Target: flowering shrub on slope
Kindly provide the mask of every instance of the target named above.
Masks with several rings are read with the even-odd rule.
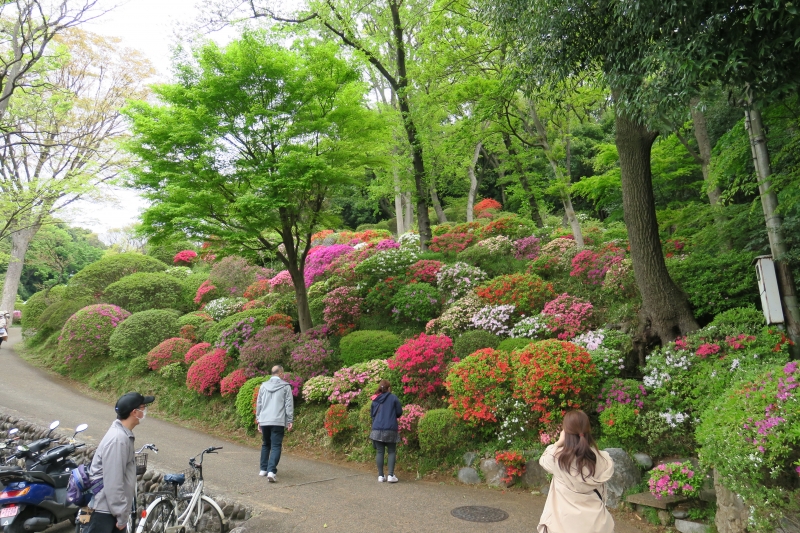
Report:
[[[615,378],[605,383],[598,397],[600,401],[597,407],[597,412],[602,412],[616,404],[629,405],[638,410],[644,408],[644,399],[647,395],[646,389],[640,382],[633,380]]]
[[[294,292],[294,283],[288,270],[283,270],[269,280],[270,288],[270,292],[284,294],[288,294]]]
[[[328,400],[334,389],[334,378],[329,376],[315,376],[306,381],[303,386],[302,393],[303,399],[308,402],[323,402]]]
[[[212,344],[205,342],[196,344],[189,349],[186,353],[184,357],[184,362],[189,365],[193,364],[195,362],[200,358],[208,353],[212,348]]]
[[[278,313],[267,318],[266,322],[266,326],[275,326],[284,327],[293,331],[293,321],[291,317],[287,315]]]
[[[329,246],[323,246],[309,253],[305,265],[304,276],[306,287],[309,287],[322,276],[334,261],[340,256],[349,254],[353,252],[353,247],[346,245],[333,245]]]
[[[416,393],[421,399],[438,392],[443,382],[443,375],[449,362],[455,360],[452,350],[453,343],[449,337],[442,335],[427,335],[423,333],[409,340],[398,349],[394,358],[389,360],[389,368],[402,370],[403,375],[402,380],[404,393]]]
[[[598,285],[604,282],[606,274],[613,266],[622,262],[625,256],[625,251],[613,245],[608,245],[597,251],[586,249],[580,251],[571,260],[572,269],[570,273],[570,277],[576,277],[581,278],[591,284]]]
[[[269,293],[271,287],[269,279],[261,279],[248,286],[243,295],[247,299],[252,301],[265,295]]]
[[[402,287],[393,297],[391,301],[393,317],[397,320],[406,320],[414,322],[426,322],[438,315],[439,307],[439,293],[434,287],[426,283],[413,283]]]
[[[479,350],[452,366],[444,384],[449,394],[448,403],[459,417],[471,424],[478,425],[497,422],[496,413],[503,399],[511,396],[512,374],[510,354],[490,348]]]
[[[593,306],[589,301],[563,293],[545,305],[542,314],[549,316],[549,323],[553,332],[558,334],[558,338],[562,340],[569,339],[590,328],[593,314]]]
[[[446,298],[446,303],[450,304],[465,296],[473,289],[489,278],[487,274],[480,269],[462,262],[456,262],[455,264],[443,266],[437,274],[437,284],[440,291]]]
[[[424,416],[426,410],[416,404],[407,404],[403,406],[403,415],[398,418],[398,427],[401,438],[404,445],[416,447],[419,447],[418,427],[419,420]]]
[[[433,260],[420,260],[409,267],[406,272],[406,276],[410,282],[423,283],[427,283],[433,285],[437,284],[437,276],[443,265],[441,262]]]
[[[252,372],[265,374],[271,372],[272,367],[277,364],[285,364],[292,350],[296,346],[297,338],[294,332],[284,327],[274,326],[268,326],[258,332],[243,345],[240,351],[240,362],[242,366]]]
[[[447,233],[442,235],[433,237],[428,249],[434,252],[448,254],[456,254],[462,251],[472,244],[476,240],[474,235],[469,233]]]
[[[186,379],[186,384],[187,388],[198,393],[210,396],[216,391],[223,376],[229,360],[225,349],[216,349],[197,360],[189,369]]]
[[[537,276],[532,274],[511,274],[498,277],[482,284],[475,291],[478,296],[488,304],[493,305],[514,305],[516,313],[520,316],[527,316],[538,314],[542,309],[547,301],[551,300],[555,295],[551,284],[545,282]]]
[[[499,305],[497,306],[486,306],[480,309],[472,318],[472,326],[477,329],[481,329],[492,333],[499,336],[509,336],[512,330],[515,305]]]
[[[219,321],[226,317],[239,312],[247,301],[245,298],[233,297],[224,297],[213,300],[207,304],[204,309],[207,313],[211,315],[215,320]]]
[[[341,287],[332,291],[322,299],[325,306],[323,314],[326,326],[337,335],[342,336],[354,328],[361,314],[361,307],[363,303],[363,298],[359,297],[355,288],[349,287]]]
[[[309,340],[295,347],[291,353],[291,368],[300,375],[306,378],[326,374],[333,354],[333,351],[328,342],[324,340]]]
[[[695,479],[695,474],[693,465],[688,461],[684,463],[679,463],[675,462],[657,465],[651,472],[648,484],[650,492],[658,499],[664,496],[676,496],[697,497],[703,482],[701,478]]]
[[[488,198],[480,201],[474,205],[473,209],[473,213],[477,216],[484,211],[489,210],[493,210],[497,211],[502,208],[502,204],[495,200],[490,198]]]
[[[158,370],[172,363],[184,361],[186,354],[192,347],[192,343],[188,340],[181,338],[171,338],[164,341],[150,351],[147,356],[148,367],[154,371]]]
[[[223,378],[220,383],[220,392],[223,397],[236,395],[244,384],[252,377],[252,374],[245,369],[240,368],[235,370]]]
[[[541,240],[537,237],[531,236],[514,241],[515,253],[515,259],[533,260],[537,258],[541,248],[540,244]]]
[[[80,360],[106,356],[109,352],[109,340],[116,327],[123,321],[130,316],[129,312],[115,305],[103,304],[98,304],[82,308],[68,319],[64,326],[58,339],[58,350],[67,363]]]

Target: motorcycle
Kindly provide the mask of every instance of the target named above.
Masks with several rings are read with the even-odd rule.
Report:
[[[78,466],[68,457],[85,444],[75,442],[75,436],[88,428],[88,424],[80,424],[68,444],[57,446],[36,456],[29,453],[32,445],[28,445],[25,457],[26,461],[32,461],[29,468],[9,468],[0,470],[0,483],[5,486],[0,494],[0,527],[4,527],[4,533],[40,532],[57,523],[68,520],[74,523],[79,508],[66,502],[66,490],[72,470]],[[53,441],[57,439],[39,439]]]
[[[59,440],[49,437],[55,429],[59,427],[60,422],[56,420],[50,424],[48,433],[42,438],[25,445],[18,445],[15,452],[6,458],[5,465],[13,465],[15,462],[24,461],[25,467],[28,468],[35,462],[39,454],[53,443]],[[0,467],[0,471],[4,470]]]
[[[5,456],[8,450],[12,449],[13,444],[20,439],[18,428],[13,428],[8,431],[8,439],[0,443],[0,456]]]

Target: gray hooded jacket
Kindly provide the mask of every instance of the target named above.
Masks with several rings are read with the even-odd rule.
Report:
[[[126,525],[131,511],[136,491],[136,474],[134,436],[133,432],[124,427],[119,420],[115,420],[97,448],[89,470],[90,480],[103,478],[103,488],[93,499],[90,505],[94,510],[115,516],[118,525]]]
[[[282,426],[286,427],[293,422],[293,402],[292,389],[291,385],[276,376],[272,376],[269,380],[261,384],[256,404],[256,411],[258,422],[260,426]]]

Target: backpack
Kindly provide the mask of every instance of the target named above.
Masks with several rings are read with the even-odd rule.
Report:
[[[67,502],[78,507],[84,507],[88,505],[92,498],[102,490],[103,486],[103,482],[102,478],[92,481],[88,474],[88,470],[85,465],[81,465],[71,471],[67,487]]]

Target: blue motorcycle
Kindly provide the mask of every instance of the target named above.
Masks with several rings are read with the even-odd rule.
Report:
[[[18,467],[0,469],[0,484],[4,485],[0,497],[0,527],[4,527],[4,533],[40,532],[57,523],[68,520],[74,523],[79,509],[66,501],[66,492],[71,470],[78,466],[68,458],[83,444],[71,442],[69,444],[57,446],[36,456],[32,456],[23,450],[28,461],[32,461],[29,467],[24,469]],[[88,425],[82,424],[77,427],[71,441],[79,433],[87,429]]]

